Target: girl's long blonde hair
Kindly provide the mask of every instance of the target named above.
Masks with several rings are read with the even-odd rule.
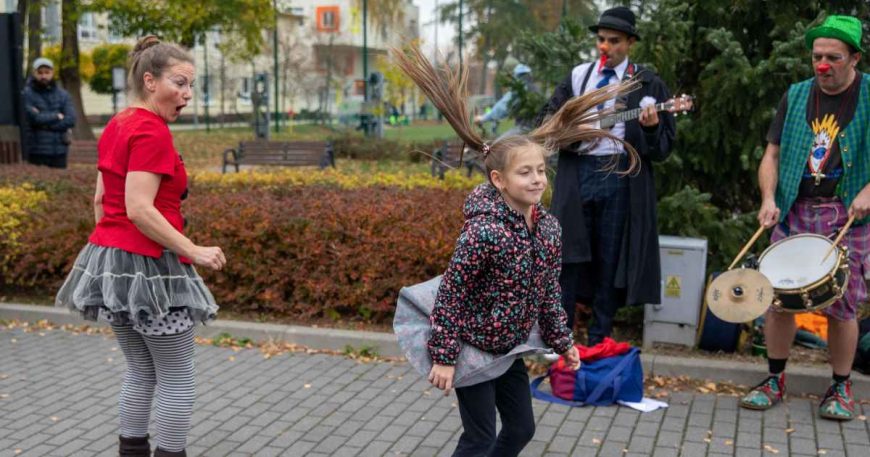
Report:
[[[617,173],[621,174],[632,174],[639,170],[640,160],[636,150],[626,142],[604,130],[592,127],[593,123],[608,114],[592,109],[608,100],[632,91],[639,85],[636,81],[607,86],[569,100],[554,114],[546,119],[539,127],[524,135],[511,135],[500,138],[490,143],[485,142],[472,125],[467,104],[467,69],[453,70],[445,63],[439,70],[424,56],[418,44],[413,44],[404,50],[393,48],[392,54],[401,70],[413,80],[434,104],[465,144],[483,155],[488,175],[491,170],[503,171],[509,162],[513,150],[520,146],[536,144],[543,147],[545,155],[579,142],[601,140],[622,143],[628,155],[628,168]],[[619,164],[615,162],[608,167],[612,172]]]

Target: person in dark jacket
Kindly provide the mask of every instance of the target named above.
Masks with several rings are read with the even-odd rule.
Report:
[[[69,130],[75,125],[76,115],[69,93],[57,86],[53,79],[54,73],[54,65],[51,60],[42,57],[35,60],[33,64],[33,75],[28,79],[24,91],[25,109],[28,123],[27,150],[27,161],[33,164],[66,169],[67,162]]]
[[[609,132],[635,148],[641,159],[640,171],[632,175],[621,175],[604,171],[605,164],[626,162],[625,144],[612,141],[585,142],[560,151],[550,211],[559,219],[563,229],[562,271],[560,281],[562,288],[562,303],[573,327],[576,301],[592,305],[593,318],[588,327],[588,345],[594,345],[611,335],[613,319],[619,307],[627,304],[660,303],[660,265],[656,213],[656,199],[652,163],[668,158],[675,135],[675,122],[671,113],[658,114],[653,104],[666,101],[670,96],[663,82],[651,71],[629,61],[629,49],[639,38],[635,28],[635,16],[628,8],[618,7],[603,12],[598,24],[589,27],[597,36],[601,59],[578,65],[557,88],[538,117],[539,122],[556,111],[571,98],[630,79],[640,81],[640,87],[621,101],[627,109],[644,107],[639,119],[616,123]],[[615,100],[598,106],[598,110],[615,108]]]

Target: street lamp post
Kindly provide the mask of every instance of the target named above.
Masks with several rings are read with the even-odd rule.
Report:
[[[275,133],[279,133],[279,80],[278,57],[278,15],[277,0],[273,0],[273,7],[275,18],[273,33],[273,44],[274,90],[274,129]]]
[[[362,56],[363,66],[363,77],[364,99],[367,103],[369,99],[368,88],[368,53],[367,30],[367,8],[368,0],[363,0],[362,5],[363,5],[362,18],[363,42],[363,52]]]
[[[126,89],[126,69],[123,67],[112,67],[112,96],[113,114],[117,112],[118,98],[118,94]]]
[[[210,132],[209,106],[210,104],[209,75],[208,54],[207,31],[204,32],[202,41],[203,45],[204,73],[204,81],[202,87],[205,116],[206,132]]]

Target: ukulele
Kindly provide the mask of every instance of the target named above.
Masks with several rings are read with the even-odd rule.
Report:
[[[673,98],[665,102],[654,105],[657,112],[667,111],[679,115],[680,113],[685,114],[694,109],[694,97],[684,94],[682,96]],[[645,108],[636,108],[618,112],[607,115],[600,119],[600,128],[604,129],[613,127],[616,123],[637,119]]]

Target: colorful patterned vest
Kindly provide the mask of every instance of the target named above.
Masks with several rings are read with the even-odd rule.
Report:
[[[775,199],[777,206],[781,211],[780,222],[784,222],[787,215],[797,197],[800,184],[814,138],[814,134],[806,119],[807,115],[806,110],[814,78],[791,85],[788,91],[787,112],[780,142],[779,173]],[[870,181],[870,75],[862,74],[855,115],[844,130],[837,135],[844,172],[838,184],[836,194],[848,209],[856,196]],[[870,222],[869,217],[855,223],[860,224]]]

